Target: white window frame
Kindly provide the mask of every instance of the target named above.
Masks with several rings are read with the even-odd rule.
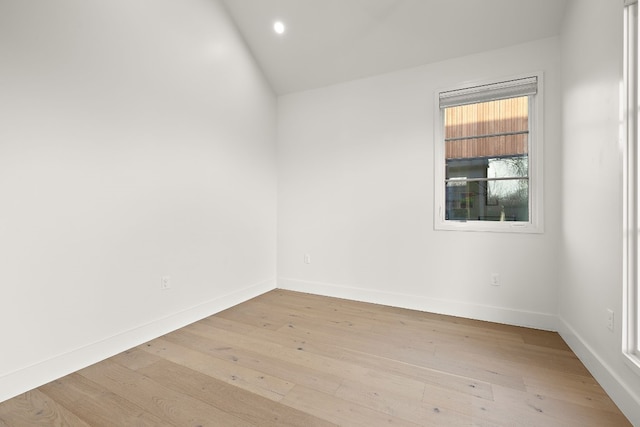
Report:
[[[513,76],[497,80],[476,81],[441,89],[435,93],[435,102],[434,137],[435,143],[434,164],[434,230],[474,231],[520,233],[544,233],[543,208],[543,172],[542,168],[543,148],[543,89],[544,85],[542,72],[537,72],[524,75]],[[499,221],[449,220],[445,219],[445,175],[444,109],[440,109],[440,93],[461,90],[523,79],[537,76],[537,94],[529,96],[529,149],[528,153],[529,165],[529,222]]]
[[[640,122],[638,103],[640,99],[638,92],[639,71],[638,64],[638,10],[637,1],[626,0],[625,4],[624,21],[624,71],[621,109],[622,119],[621,136],[624,148],[623,175],[623,216],[624,233],[623,238],[623,270],[624,285],[623,294],[622,350],[625,362],[630,366],[633,371],[640,375],[640,330],[639,326],[640,307],[638,278],[640,261],[638,248],[640,228],[639,208],[640,194],[639,168],[640,164],[640,151],[638,145],[638,126]]]

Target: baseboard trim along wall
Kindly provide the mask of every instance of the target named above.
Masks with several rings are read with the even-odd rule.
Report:
[[[558,331],[560,335],[585,366],[634,426],[640,426],[640,414],[637,410],[640,405],[640,393],[628,387],[620,376],[594,351],[565,319],[559,316],[558,323]],[[623,357],[621,352],[620,359]]]
[[[481,305],[458,301],[431,298],[423,296],[411,295],[333,284],[307,281],[291,278],[282,278],[278,278],[278,288],[283,289],[384,305],[440,314],[469,318],[473,319],[553,331],[557,331],[557,317],[552,314],[527,311],[491,306]]]
[[[275,289],[275,283],[273,279],[257,283],[156,320],[133,328],[113,336],[9,373],[0,377],[0,402],[4,401],[35,388],[141,344],[236,305],[269,291]]]

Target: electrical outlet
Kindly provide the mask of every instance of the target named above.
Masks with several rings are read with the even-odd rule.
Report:
[[[492,273],[491,276],[491,280],[490,284],[493,286],[500,286],[500,275],[497,273]]]
[[[614,313],[611,309],[607,309],[607,328],[612,331],[614,330]]]
[[[306,264],[310,264],[311,262],[311,258],[310,254],[305,254],[304,257],[304,261]]]
[[[162,276],[161,278],[160,289],[163,290],[167,290],[171,288],[171,283],[170,276]]]

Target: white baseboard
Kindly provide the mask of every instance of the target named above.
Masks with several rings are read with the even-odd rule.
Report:
[[[243,302],[274,289],[275,285],[274,280],[268,280],[244,288],[213,299],[184,310],[136,327],[97,342],[76,349],[18,370],[11,372],[0,377],[0,402],[11,398],[124,351]]]
[[[589,346],[585,340],[578,334],[574,328],[561,317],[559,317],[558,322],[560,335],[585,366],[634,426],[640,426],[640,391],[627,386],[623,378]],[[622,360],[623,356],[621,352],[619,362],[624,369],[628,369]]]
[[[398,307],[427,312],[449,315],[518,326],[523,326],[537,329],[553,331],[557,331],[557,317],[552,314],[535,312],[476,304],[460,301],[447,300],[368,289],[325,283],[306,281],[297,279],[280,277],[278,281],[278,288],[346,299]]]

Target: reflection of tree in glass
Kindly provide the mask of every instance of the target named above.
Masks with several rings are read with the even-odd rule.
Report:
[[[500,206],[500,213],[504,212],[504,220],[528,221],[528,158],[525,156],[515,156],[489,160],[489,177],[496,178],[510,178],[504,180],[488,181],[487,205]]]

